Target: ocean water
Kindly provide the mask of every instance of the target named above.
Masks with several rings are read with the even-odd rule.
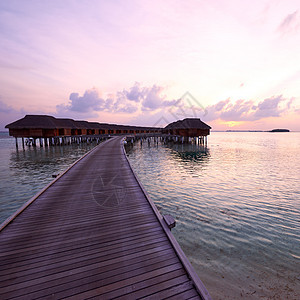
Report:
[[[26,147],[24,152],[22,148],[21,139],[19,139],[19,149],[17,152],[14,138],[9,137],[7,133],[0,132],[0,224],[11,215],[28,200],[37,193],[54,179],[52,175],[60,173],[69,167],[74,162],[96,145],[96,143],[86,144],[87,143],[52,147]]]
[[[177,225],[172,231],[187,256],[214,299],[300,299],[300,162],[299,158],[300,140],[300,133],[237,133],[213,132],[208,139],[208,148],[192,145],[175,145],[155,144],[152,140],[150,145],[138,142],[127,147],[128,157],[139,178],[162,214],[170,214],[176,219]],[[0,134],[0,222],[3,221],[53,179],[52,174],[60,173],[96,144],[85,144],[54,147],[15,149],[15,140],[4,134]]]
[[[237,133],[213,132],[209,137],[208,148],[191,145],[159,145],[144,143],[138,143],[128,151],[129,159],[139,178],[162,214],[170,214],[176,219],[177,225],[172,231],[187,256],[214,299],[300,299],[300,133]]]

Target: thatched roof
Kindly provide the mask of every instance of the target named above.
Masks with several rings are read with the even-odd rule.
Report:
[[[113,130],[111,129],[120,130],[142,130],[159,129],[161,128],[149,127],[142,127],[126,125],[122,125],[102,123],[94,122],[80,121],[76,121],[72,119],[62,118],[56,118],[51,116],[45,115],[27,115],[21,119],[9,124],[5,126],[5,128],[14,129],[28,129],[32,128],[37,129],[58,129],[62,128],[71,129],[108,129]]]
[[[211,127],[205,123],[203,122],[198,118],[185,118],[187,119],[177,121],[169,124],[164,128],[166,129],[211,129]]]
[[[14,129],[33,128],[54,129],[59,128],[55,118],[51,116],[45,115],[26,115],[25,117],[21,119],[9,124],[5,126],[5,128]]]
[[[60,119],[54,118],[55,120],[56,128],[62,128],[71,129],[75,129],[79,128],[77,124],[76,124],[77,122],[72,119]]]
[[[58,129],[62,128],[71,129],[95,129],[136,130],[156,130],[161,128],[151,127],[144,127],[124,125],[111,124],[94,122],[80,121],[76,121],[72,119],[62,118],[56,118],[51,116],[45,115],[27,115],[21,119],[7,125],[4,127],[11,129],[28,129],[32,128],[41,129]],[[169,124],[164,129],[211,129],[211,127],[203,122],[198,118],[186,118],[186,119],[177,121]]]
[[[77,128],[82,129],[95,129],[88,123],[90,122],[84,121],[75,121]]]

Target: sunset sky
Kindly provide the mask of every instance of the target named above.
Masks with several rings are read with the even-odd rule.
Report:
[[[136,125],[163,126],[170,122],[187,117],[199,117],[217,130],[238,129],[253,129],[267,130],[275,128],[286,128],[300,132],[300,2],[292,0],[277,1],[251,0],[171,1],[139,0],[134,1],[68,0],[35,1],[29,0],[0,1],[0,131],[7,124],[28,114],[45,114],[82,120]]]

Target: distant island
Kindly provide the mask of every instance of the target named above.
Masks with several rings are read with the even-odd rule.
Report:
[[[288,129],[274,129],[270,131],[268,132],[290,132],[290,130]]]

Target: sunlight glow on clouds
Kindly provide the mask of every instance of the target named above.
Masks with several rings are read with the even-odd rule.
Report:
[[[280,95],[271,97],[257,102],[253,100],[241,100],[233,101],[229,99],[220,101],[215,104],[205,107],[196,99],[190,94],[177,99],[167,99],[164,93],[164,88],[156,85],[148,87],[136,82],[133,86],[105,97],[99,97],[102,93],[95,89],[86,90],[82,96],[77,93],[71,93],[68,105],[62,104],[56,106],[56,116],[68,116],[74,112],[83,118],[93,115],[97,116],[97,112],[105,112],[110,115],[117,114],[133,114],[137,115],[151,112],[151,117],[147,125],[154,125],[158,118],[165,118],[165,123],[186,117],[198,117],[207,122],[219,120],[224,120],[218,124],[224,124],[229,127],[238,126],[250,122],[270,118],[279,118],[290,112],[294,113],[298,111],[293,105],[295,98],[288,99]]]
[[[252,100],[239,100],[233,103],[229,99],[220,102],[214,105],[207,107],[208,112],[206,120],[210,120],[221,119],[225,121],[254,121],[259,120],[264,118],[275,117],[279,117],[290,109],[293,99],[284,99],[281,94],[280,96],[274,96],[270,98],[267,98],[257,104]]]

